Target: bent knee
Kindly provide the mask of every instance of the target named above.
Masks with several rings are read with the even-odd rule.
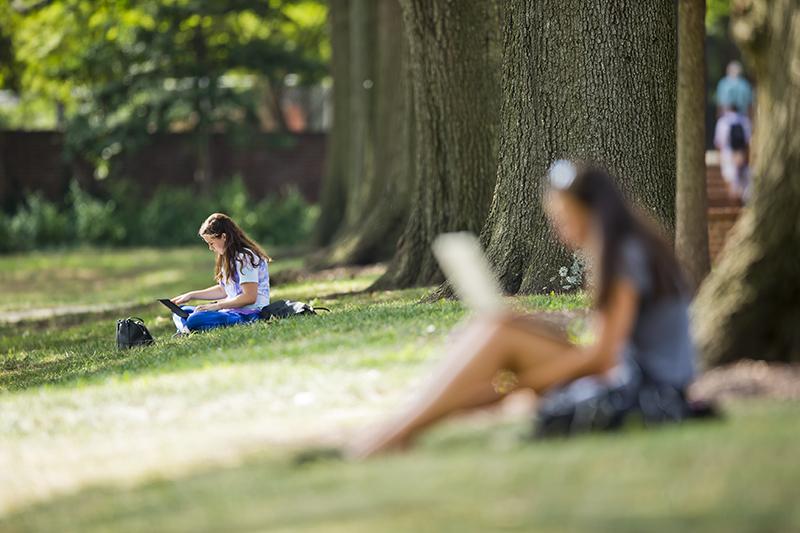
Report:
[[[186,327],[190,330],[197,330],[208,329],[217,325],[220,322],[213,317],[214,312],[210,311],[200,311],[198,312],[194,312],[185,320]]]

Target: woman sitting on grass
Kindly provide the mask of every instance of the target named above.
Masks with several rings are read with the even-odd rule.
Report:
[[[203,330],[249,322],[257,319],[260,309],[269,304],[269,281],[268,264],[272,259],[228,216],[221,213],[214,213],[205,220],[199,230],[199,235],[207,244],[210,250],[216,254],[215,279],[218,284],[203,290],[191,291],[173,298],[173,303],[180,305],[193,300],[218,300],[213,303],[181,307],[192,314],[185,319],[173,314],[173,319],[180,333]]]
[[[567,161],[559,161],[552,167],[549,176],[550,185],[544,199],[547,216],[563,242],[572,249],[582,251],[594,267],[595,278],[593,300],[596,322],[595,340],[587,346],[577,345],[550,331],[532,317],[510,315],[503,318],[476,318],[456,339],[445,358],[441,370],[402,416],[358,444],[352,452],[358,458],[408,446],[420,432],[451,413],[486,406],[499,401],[513,388],[527,388],[544,395],[543,402],[579,385],[612,399],[626,398],[641,402],[643,383],[671,391],[679,406],[684,406],[684,391],[693,378],[695,354],[690,337],[687,296],[677,262],[669,246],[649,224],[632,211],[607,173],[594,167],[579,168]]]

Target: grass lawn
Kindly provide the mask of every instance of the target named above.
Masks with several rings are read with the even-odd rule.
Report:
[[[0,325],[0,531],[440,531],[535,530],[672,531],[678,529],[721,531],[788,531],[800,529],[800,514],[794,502],[800,469],[795,457],[800,414],[796,404],[765,401],[731,404],[727,421],[545,443],[523,443],[527,420],[480,416],[452,422],[428,435],[413,453],[360,464],[327,461],[297,467],[291,460],[299,446],[339,443],[397,406],[434,363],[448,331],[465,316],[459,303],[417,304],[425,289],[325,297],[367,287],[377,274],[370,271],[340,280],[321,278],[276,285],[272,297],[311,300],[334,309],[329,315],[255,324],[172,340],[170,319],[152,300],[209,284],[210,255],[202,247],[176,250],[83,251],[0,258],[0,290],[13,297],[0,306],[0,315],[31,307],[126,303],[144,318],[158,340],[156,346],[119,353],[114,347],[114,314],[83,314],[76,318]],[[514,305],[531,310],[574,311],[586,305],[582,296],[518,298]],[[277,262],[271,272],[298,266],[298,261]]]

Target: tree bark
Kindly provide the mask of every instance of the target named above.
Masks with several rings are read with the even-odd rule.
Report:
[[[369,50],[369,57],[362,57],[362,66],[355,65],[351,85],[351,109],[356,110],[351,120],[354,129],[351,131],[353,178],[348,185],[348,197],[343,221],[329,246],[314,258],[313,262],[320,266],[343,264],[363,264],[390,258],[408,214],[410,190],[413,182],[411,130],[413,119],[407,68],[407,50],[402,24],[402,14],[397,0],[368,0],[375,10],[375,22],[361,29],[375,33],[371,46],[358,45]],[[365,11],[358,9],[357,15],[362,17]]]
[[[696,290],[710,270],[707,212],[708,208],[705,169],[705,0],[679,0],[678,25],[678,74],[676,130],[677,144],[676,226],[675,245],[676,253],[683,267],[692,290]]]
[[[416,185],[414,189],[411,213],[386,274],[377,281],[373,288],[394,288],[433,284],[442,280],[441,274],[430,250],[431,241],[441,232],[457,230],[480,231],[488,207],[496,170],[495,134],[497,117],[497,88],[494,49],[497,27],[497,5],[493,2],[430,2],[426,0],[400,0],[409,44],[414,104]]]
[[[364,204],[365,188],[361,186],[369,179],[368,175],[374,171],[375,161],[374,147],[375,143],[375,80],[377,29],[377,2],[373,0],[350,0],[350,173],[348,177],[347,200],[344,224],[351,225],[358,216],[356,207]]]
[[[733,33],[742,48],[759,84],[756,106],[758,125],[755,129],[754,151],[757,155],[753,175],[751,202],[732,232],[719,262],[701,288],[694,309],[697,343],[706,364],[716,365],[744,358],[784,361],[800,361],[800,228],[800,136],[796,133],[800,120],[800,5],[800,0],[740,0],[733,4]]]
[[[509,0],[504,9],[504,23],[501,125],[497,181],[489,216],[481,239],[507,293],[528,293],[563,290],[560,268],[570,266],[572,258],[555,240],[545,220],[541,199],[545,173],[555,158],[592,160],[605,166],[619,181],[622,189],[632,200],[672,232],[675,212],[675,10],[673,2],[630,2],[623,0]]]
[[[211,99],[217,82],[216,78],[205,69],[208,57],[208,52],[206,38],[201,28],[197,27],[194,32],[192,40],[198,68],[195,73],[194,86],[195,93],[194,100],[194,110],[197,116],[197,122],[194,131],[196,153],[194,177],[202,192],[209,193],[214,180],[212,156],[213,114],[214,105]]]
[[[327,143],[326,170],[320,197],[320,216],[317,224],[315,240],[318,245],[324,246],[331,242],[344,217],[348,176],[350,172],[350,41],[350,0],[329,0],[329,27],[332,48],[331,73],[334,81],[332,98],[333,106],[333,121]]]

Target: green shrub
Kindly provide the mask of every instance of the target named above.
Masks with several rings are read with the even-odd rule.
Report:
[[[80,188],[77,181],[71,183],[69,196],[78,241],[82,243],[117,245],[124,243],[126,234],[126,229],[116,213],[116,203],[112,200],[104,201],[94,198]]]
[[[241,177],[236,175],[229,181],[218,186],[213,196],[217,199],[217,206],[216,211],[223,212],[233,218],[245,231],[249,232],[252,230],[255,219],[251,207],[252,203],[245,185]]]
[[[198,242],[197,232],[200,225],[207,216],[214,211],[209,197],[205,195],[199,195],[195,192],[188,189],[164,186],[159,188],[143,209],[137,230],[141,238],[140,244],[163,246],[187,244],[193,244]]]
[[[110,198],[115,203],[114,217],[124,230],[124,235],[120,244],[129,245],[143,245],[147,243],[149,237],[146,233],[141,231],[141,218],[147,203],[140,190],[129,180],[112,180],[106,185]]]
[[[306,241],[311,235],[319,210],[314,206],[308,204],[296,188],[289,188],[281,196],[269,196],[258,202],[253,202],[241,177],[236,175],[234,178],[218,187],[212,196],[215,207],[202,217],[198,222],[198,226],[207,215],[216,211],[222,212],[233,218],[241,228],[257,241],[266,245],[295,245]]]
[[[73,240],[73,235],[70,230],[69,217],[64,213],[53,203],[46,200],[38,192],[26,196],[24,204],[11,219],[8,225],[10,232],[10,245],[13,250],[26,250],[63,244]]]
[[[14,243],[10,226],[11,218],[0,210],[0,253],[7,253],[15,251]]]
[[[289,189],[281,196],[271,196],[256,202],[250,197],[242,179],[238,176],[217,187],[211,194],[199,194],[192,189],[169,186],[161,186],[149,200],[143,200],[141,193],[131,182],[117,181],[109,185],[109,199],[99,199],[82,190],[76,182],[71,183],[66,210],[62,210],[38,194],[29,195],[14,216],[0,215],[0,253],[74,243],[117,246],[122,245],[171,246],[198,243],[197,230],[205,218],[213,212],[223,212],[229,215],[248,233],[259,242],[270,246],[289,246],[301,244],[309,238],[318,215],[318,208],[307,203],[297,189]]]
[[[307,241],[311,234],[319,213],[318,207],[309,205],[296,189],[290,189],[281,197],[268,197],[257,203],[252,212],[255,219],[252,224],[251,232],[261,242],[271,245],[295,245]]]

